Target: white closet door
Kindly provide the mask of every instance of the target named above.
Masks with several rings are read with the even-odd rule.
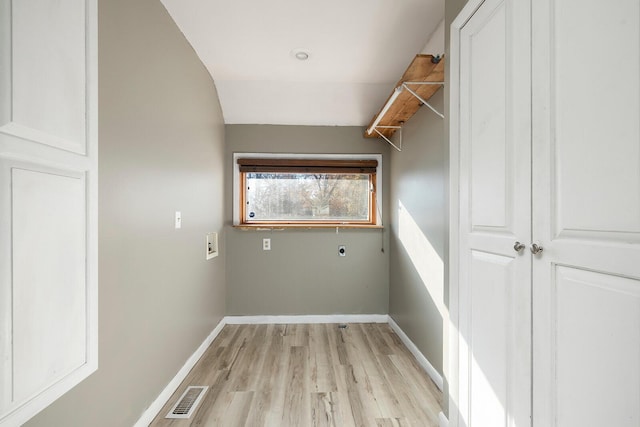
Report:
[[[97,154],[97,0],[0,0],[0,426],[19,426],[97,369]]]
[[[533,399],[534,426],[542,427],[581,427],[598,426],[635,427],[640,425],[640,27],[640,3],[636,0],[599,1],[595,0],[535,0],[533,4],[533,238],[544,250],[533,259],[533,334],[534,338]]]
[[[515,242],[529,243],[531,234],[530,185],[530,41],[529,28],[530,16],[528,2],[508,0],[486,0],[460,30],[460,109],[459,113],[460,167],[459,309],[459,426],[530,426],[531,383],[530,378],[531,341],[530,282],[531,257],[527,248],[514,250]]]

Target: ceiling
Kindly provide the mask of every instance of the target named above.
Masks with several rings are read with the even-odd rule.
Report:
[[[214,79],[222,107],[226,124],[267,124],[365,126],[380,108],[415,54],[420,53],[444,16],[444,0],[161,0]],[[307,61],[298,60],[292,53],[296,48],[309,52]]]

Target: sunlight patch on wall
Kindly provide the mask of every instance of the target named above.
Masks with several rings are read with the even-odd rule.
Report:
[[[413,265],[420,277],[423,283],[437,307],[443,319],[447,318],[447,313],[444,304],[444,264],[442,259],[426,236],[424,234],[411,215],[404,206],[400,200],[398,203],[398,233],[399,239],[408,254]]]

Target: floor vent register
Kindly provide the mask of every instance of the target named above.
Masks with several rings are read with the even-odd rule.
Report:
[[[199,404],[208,388],[208,386],[189,386],[174,406],[165,417],[166,418],[188,419],[194,413],[197,406]]]

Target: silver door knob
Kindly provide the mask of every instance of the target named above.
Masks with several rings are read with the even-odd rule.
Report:
[[[524,249],[526,245],[518,241],[516,241],[513,247],[516,252],[520,252]]]
[[[538,245],[534,243],[534,244],[531,245],[530,249],[532,254],[537,254],[543,251],[543,247]]]

